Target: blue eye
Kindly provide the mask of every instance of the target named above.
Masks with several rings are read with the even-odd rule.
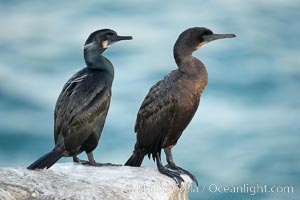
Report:
[[[108,39],[112,36],[110,34],[106,34],[105,38]]]

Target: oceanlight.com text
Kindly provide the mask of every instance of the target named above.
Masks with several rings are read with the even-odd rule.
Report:
[[[229,193],[234,194],[232,193],[243,194],[248,194],[253,196],[257,194],[266,193],[293,193],[294,191],[294,187],[292,186],[278,186],[272,185],[272,186],[256,184],[255,185],[245,184],[235,186],[231,186],[214,184],[205,184],[204,186],[203,184],[202,192],[219,193]]]

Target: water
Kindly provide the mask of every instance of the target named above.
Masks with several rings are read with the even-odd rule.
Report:
[[[53,112],[55,103],[63,85],[71,75],[84,66],[82,47],[85,40],[92,31],[103,28],[111,28],[124,35],[132,35],[134,40],[116,44],[104,53],[115,65],[115,80],[113,86],[113,96],[103,135],[95,154],[97,160],[107,162],[124,163],[131,153],[135,139],[133,129],[137,111],[150,86],[176,67],[172,55],[173,45],[179,34],[187,28],[197,26],[206,26],[219,33],[235,33],[238,38],[212,42],[194,54],[207,65],[209,76],[209,83],[202,97],[200,106],[193,120],[174,149],[174,155],[176,163],[194,173],[199,181],[199,190],[190,193],[190,199],[296,199],[299,194],[300,162],[299,158],[300,134],[299,102],[300,70],[299,50],[300,42],[299,12],[300,4],[298,0],[274,1],[241,1],[237,0],[221,1],[176,1],[162,3],[158,1],[143,1],[109,2],[90,1],[66,2],[56,1],[49,3],[41,1],[0,1],[0,166],[26,166],[53,147]],[[293,186],[294,193],[259,193],[252,196],[250,192],[229,193],[209,192],[209,186],[213,184],[220,186],[238,186],[242,185]],[[152,161],[145,160],[143,166],[155,167]],[[70,161],[64,158],[61,162]]]

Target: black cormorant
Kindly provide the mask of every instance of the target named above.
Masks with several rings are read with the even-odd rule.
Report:
[[[105,57],[102,54],[109,46],[115,42],[122,40],[131,40],[132,36],[118,36],[115,31],[108,29],[103,29],[91,33],[84,45],[84,58],[87,66],[72,76],[64,86],[58,98],[55,109],[54,116],[54,133],[55,145],[54,149],[30,165],[27,169],[41,169],[50,167],[58,160],[62,157],[67,157],[72,156],[74,162],[80,162],[96,166],[104,165],[95,162],[92,151],[96,148],[102,131],[110,104],[111,92],[111,88],[114,76],[114,68],[111,62]],[[76,156],[84,151],[87,152],[88,162],[79,160]]]
[[[145,98],[138,113],[135,128],[137,135],[137,140],[135,145],[133,154],[125,164],[128,166],[140,166],[145,155],[152,156],[157,165],[158,169],[161,173],[173,178],[180,187],[182,180],[179,174],[185,174],[198,184],[197,179],[189,172],[175,165],[172,156],[171,150],[177,142],[181,135],[192,119],[199,105],[200,97],[208,82],[208,76],[207,71],[203,63],[192,55],[192,53],[208,42],[218,39],[229,38],[235,37],[235,34],[215,34],[209,29],[202,27],[196,27],[185,30],[178,38],[173,49],[174,56],[178,69],[173,71],[153,86]],[[161,162],[161,149],[164,149],[166,155],[167,165],[163,166]]]

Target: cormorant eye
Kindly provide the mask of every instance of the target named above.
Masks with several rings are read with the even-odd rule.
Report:
[[[204,31],[203,35],[212,35],[213,33],[213,32],[209,30],[205,30],[207,31]]]
[[[209,30],[207,30],[203,32],[201,38],[200,36],[200,40],[205,40],[206,36],[214,34],[213,33],[213,32]]]
[[[111,36],[111,34],[106,34],[105,36],[105,40],[106,38],[108,40]]]

